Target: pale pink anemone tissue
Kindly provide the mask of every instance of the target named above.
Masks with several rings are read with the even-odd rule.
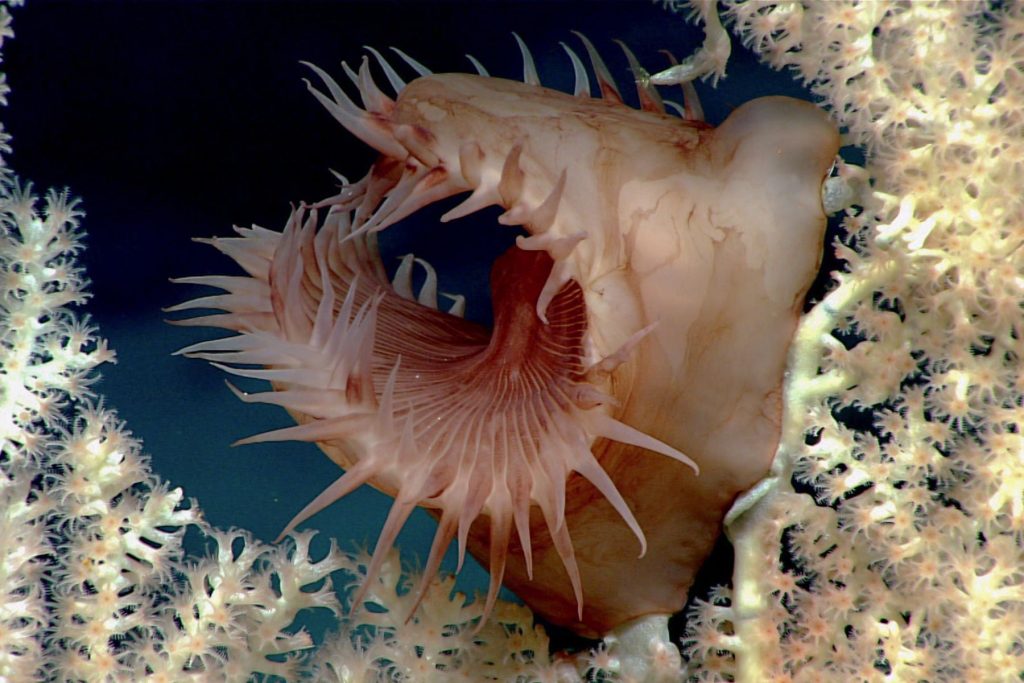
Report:
[[[765,475],[779,438],[782,381],[788,349],[807,290],[819,266],[825,222],[819,191],[840,143],[832,123],[810,103],[782,97],[759,98],[736,109],[717,129],[695,119],[690,105],[682,118],[667,114],[657,93],[640,86],[640,111],[625,105],[601,60],[584,38],[602,96],[592,99],[585,67],[570,50],[578,84],[572,95],[543,88],[525,50],[525,82],[465,74],[434,74],[402,55],[419,75],[407,85],[379,53],[371,50],[397,97],[379,90],[365,58],[358,72],[343,67],[363,102],[357,106],[330,76],[313,66],[327,91],[310,90],[347,130],[381,153],[365,177],[321,202],[296,208],[283,231],[255,227],[208,241],[237,262],[247,275],[183,278],[224,291],[175,307],[223,310],[182,322],[230,329],[238,334],[182,350],[240,376],[270,380],[273,390],[239,398],[284,406],[299,425],[249,438],[248,442],[293,439],[317,443],[345,472],[292,520],[291,528],[366,482],[395,497],[377,543],[369,573],[375,574],[415,506],[431,508],[439,522],[423,578],[433,578],[446,548],[457,537],[461,563],[467,549],[490,569],[489,610],[503,582],[547,620],[593,637],[641,615],[675,613],[721,530],[722,518],[734,498]],[[505,210],[497,222],[528,231],[492,267],[493,325],[489,328],[462,319],[460,302],[440,310],[436,276],[428,263],[409,255],[390,279],[377,252],[376,234],[432,202],[466,192],[467,198],[441,218],[448,222],[494,204]],[[414,293],[411,275],[423,268],[426,282]]]

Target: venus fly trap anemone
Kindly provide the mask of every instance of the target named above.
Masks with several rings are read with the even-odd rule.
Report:
[[[572,95],[543,88],[524,47],[525,82],[463,74],[435,74],[399,53],[420,76],[406,84],[378,52],[371,50],[397,96],[382,93],[365,58],[358,72],[343,67],[362,99],[359,107],[326,72],[311,66],[325,89],[310,89],[343,126],[381,154],[365,176],[321,202],[296,208],[282,232],[256,227],[208,242],[235,260],[247,275],[184,278],[225,291],[175,307],[224,310],[182,322],[232,329],[236,336],[198,343],[182,351],[237,375],[270,380],[272,391],[238,396],[287,408],[299,425],[251,437],[246,442],[292,439],[315,442],[346,472],[294,517],[288,530],[366,482],[396,498],[378,540],[368,575],[374,576],[409,514],[420,504],[434,511],[439,524],[424,572],[424,583],[437,572],[444,550],[457,538],[461,563],[467,549],[491,569],[488,610],[504,582],[545,619],[596,636],[641,615],[673,613],[681,608],[694,575],[715,542],[730,502],[765,474],[779,438],[781,386],[790,339],[819,262],[825,222],[819,191],[839,146],[838,134],[823,114],[808,103],[776,96],[748,102],[716,129],[699,120],[699,105],[689,100],[683,118],[667,114],[657,92],[639,86],[640,111],[626,106],[598,55],[584,39],[602,97],[592,99],[586,69],[570,50],[578,82]],[[376,234],[429,204],[464,192],[468,198],[441,218],[447,222],[495,204],[506,210],[497,221],[529,233],[494,263],[490,280],[495,321],[490,329],[461,318],[461,302],[440,311],[435,274],[428,263],[408,255],[390,279],[377,253]],[[411,276],[417,266],[426,272],[425,285],[414,293]]]

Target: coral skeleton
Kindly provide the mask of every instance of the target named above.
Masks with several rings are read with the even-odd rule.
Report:
[[[381,559],[363,588],[364,608],[352,612],[334,589],[359,585],[370,573],[370,557],[331,548],[321,556],[311,552],[312,532],[292,532],[281,545],[263,545],[247,532],[215,530],[204,521],[197,503],[153,473],[139,443],[91,388],[98,366],[115,358],[78,308],[85,300],[79,204],[64,191],[38,197],[2,165],[0,219],[0,681],[244,681],[248,680],[395,681],[607,681],[1016,681],[1024,675],[1024,395],[1021,373],[1024,266],[1024,5],[1017,3],[746,2],[726,0],[721,24],[710,1],[685,6],[708,27],[708,42],[681,70],[639,77],[657,83],[724,76],[729,30],[766,62],[804,80],[867,160],[862,168],[840,161],[827,205],[846,206],[834,253],[845,262],[827,293],[801,320],[789,358],[780,445],[769,476],[737,500],[725,522],[737,559],[732,582],[693,602],[679,656],[663,622],[641,619],[616,631],[588,654],[550,656],[548,639],[526,608],[497,600],[485,622],[483,601],[468,602],[449,578],[428,584],[420,597],[394,552]],[[338,631],[311,656],[312,639],[293,625],[299,612],[326,609],[339,616]],[[199,559],[184,555],[185,531],[202,536],[209,552]],[[13,35],[8,5],[0,3],[0,41]]]

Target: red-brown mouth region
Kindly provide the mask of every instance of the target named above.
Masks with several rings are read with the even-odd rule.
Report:
[[[656,94],[643,91],[644,112],[624,106],[588,44],[605,99],[590,99],[588,85],[569,95],[518,82],[464,74],[423,75],[407,85],[376,55],[399,96],[394,101],[375,87],[366,62],[352,77],[366,109],[359,108],[319,69],[331,97],[313,91],[344,126],[383,154],[366,177],[311,207],[297,208],[284,231],[239,228],[239,237],[209,241],[240,264],[247,276],[185,278],[227,292],[178,306],[225,310],[185,322],[231,329],[239,334],[182,350],[238,375],[270,380],[274,390],[239,397],[284,406],[300,424],[247,440],[313,440],[346,472],[290,522],[286,531],[366,482],[395,496],[369,568],[372,579],[412,509],[421,504],[434,510],[439,522],[423,580],[432,578],[450,541],[458,537],[461,561],[467,547],[491,569],[488,611],[503,580],[546,618],[593,636],[642,614],[675,612],[719,531],[722,516],[735,495],[764,475],[778,439],[778,394],[790,337],[819,258],[824,222],[818,191],[838,146],[836,132],[813,106],[780,97],[746,104],[717,129],[665,115]],[[428,264],[407,258],[390,282],[376,251],[375,234],[433,201],[464,192],[471,193],[444,221],[496,203],[507,209],[498,222],[525,227],[529,235],[496,261],[492,270],[493,330],[438,310],[436,280]],[[419,294],[412,292],[410,271],[418,262],[428,273]]]

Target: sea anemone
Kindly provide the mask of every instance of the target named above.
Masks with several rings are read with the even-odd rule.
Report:
[[[722,515],[736,496],[764,476],[779,438],[781,384],[790,338],[819,263],[825,222],[819,191],[838,148],[838,134],[823,114],[809,103],[777,96],[743,104],[716,129],[701,121],[692,98],[681,118],[667,113],[657,92],[639,84],[640,110],[627,107],[593,47],[582,36],[602,97],[593,98],[586,69],[569,49],[578,82],[573,95],[543,88],[524,46],[524,83],[470,74],[434,74],[399,52],[418,76],[407,85],[380,53],[370,50],[397,97],[387,96],[375,83],[366,57],[357,71],[342,66],[362,99],[358,107],[326,72],[311,66],[327,91],[310,90],[345,128],[381,153],[366,175],[325,200],[295,208],[284,230],[238,229],[238,237],[207,240],[240,265],[247,275],[182,278],[225,291],[174,308],[223,310],[180,322],[230,329],[236,336],[197,343],[181,351],[239,376],[269,380],[273,390],[238,397],[283,406],[299,425],[251,437],[243,442],[292,439],[315,442],[346,472],[294,517],[286,532],[365,482],[395,496],[367,573],[372,579],[411,511],[420,504],[436,512],[438,527],[418,592],[421,597],[451,541],[458,538],[460,567],[467,548],[491,569],[487,610],[504,582],[543,617],[587,635],[599,635],[639,615],[675,613],[720,531]],[[431,203],[462,193],[470,194],[440,220],[453,220],[495,204],[505,209],[497,222],[527,231],[491,268],[494,321],[490,328],[463,319],[460,298],[445,312],[439,308],[436,274],[428,263],[409,254],[390,278],[377,252],[376,234]],[[416,293],[412,275],[417,266],[426,274]]]

